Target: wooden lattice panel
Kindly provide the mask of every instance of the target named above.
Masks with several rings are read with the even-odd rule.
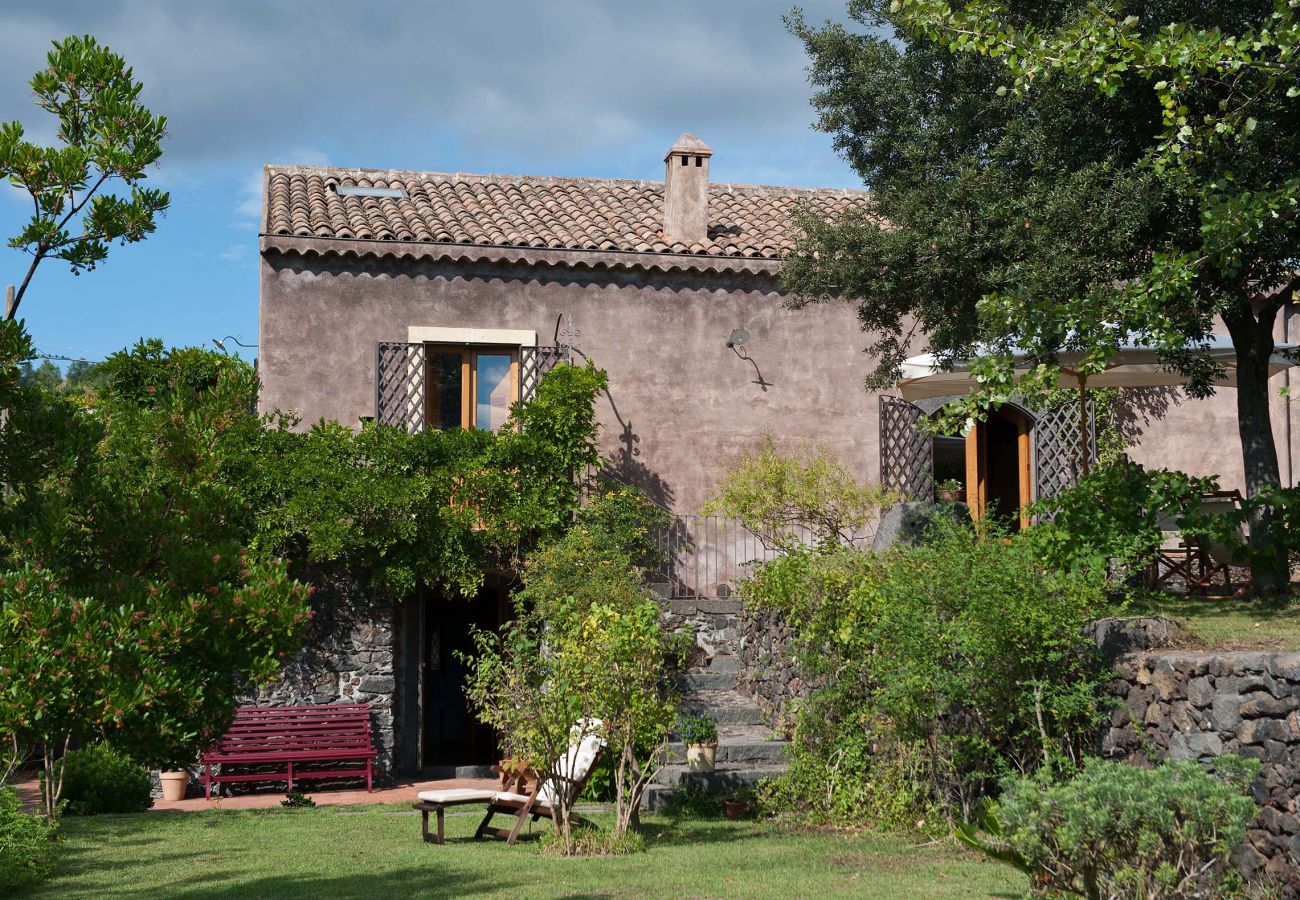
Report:
[[[1080,429],[1078,404],[1070,403],[1039,414],[1033,429],[1035,464],[1035,496],[1041,498],[1055,496],[1075,484],[1078,477],[1080,454]],[[1095,420],[1095,405],[1089,400],[1088,421],[1088,444],[1090,458],[1095,460],[1097,455]]]
[[[913,500],[932,501],[934,493],[933,458],[933,442],[931,437],[920,425],[926,414],[916,406],[900,398],[884,396],[880,398],[880,476],[882,484]]]
[[[526,400],[531,398],[544,375],[559,362],[568,360],[568,348],[563,346],[520,347],[520,400]]]
[[[423,343],[379,342],[377,352],[376,375],[376,423],[404,429],[413,433],[422,430],[425,424],[424,396],[425,392],[425,348]]]

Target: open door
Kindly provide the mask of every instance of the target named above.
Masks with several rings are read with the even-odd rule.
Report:
[[[992,516],[1015,531],[1028,527],[1030,521],[1025,509],[1032,501],[1031,437],[1032,421],[1025,413],[1013,407],[1004,406],[990,414],[986,421],[976,423],[965,439],[967,502],[975,520]]]

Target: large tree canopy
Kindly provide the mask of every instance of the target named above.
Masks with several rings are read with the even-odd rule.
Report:
[[[787,284],[803,302],[846,296],[860,298],[861,324],[873,334],[873,387],[895,382],[899,364],[919,334],[945,359],[986,352],[978,369],[987,386],[969,405],[984,409],[1010,394],[1055,384],[1054,351],[1087,350],[1095,367],[1123,340],[1135,335],[1185,376],[1191,393],[1204,396],[1213,371],[1192,349],[1222,319],[1239,351],[1238,413],[1248,492],[1256,495],[1280,484],[1268,410],[1267,369],[1277,314],[1294,289],[1300,149],[1290,137],[1296,131],[1295,27],[1286,0],[1172,0],[1099,6],[1080,2],[948,3],[931,0],[851,0],[848,10],[866,33],[831,25],[815,29],[796,14],[789,23],[809,51],[819,123],[873,191],[873,207],[832,223],[805,220],[806,234],[786,267]],[[1284,571],[1265,506],[1251,522],[1261,584],[1275,584]],[[1015,383],[1005,349],[1013,344],[1038,352],[1045,363],[1030,379]]]

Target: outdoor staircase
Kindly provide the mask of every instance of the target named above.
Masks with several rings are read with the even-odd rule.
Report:
[[[738,614],[739,604],[735,601],[701,599],[689,601],[672,601],[674,617],[686,614],[686,621],[677,620],[677,628],[695,628],[697,644],[709,655],[678,678],[683,711],[706,715],[716,720],[719,734],[714,772],[691,772],[686,763],[686,746],[680,742],[668,745],[668,763],[646,789],[644,804],[649,810],[660,809],[677,789],[688,786],[713,794],[724,794],[755,787],[761,779],[784,771],[787,741],[776,739],[756,701],[737,690],[737,676],[740,671]]]

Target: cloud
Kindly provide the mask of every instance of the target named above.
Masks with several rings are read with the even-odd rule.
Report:
[[[125,56],[145,85],[146,103],[169,118],[168,164],[182,167],[290,161],[294,148],[316,147],[338,164],[440,168],[450,158],[482,170],[527,160],[534,170],[562,174],[624,174],[632,164],[654,175],[649,146],[665,149],[681,131],[694,130],[716,147],[718,165],[725,169],[727,149],[744,147],[757,161],[780,153],[781,142],[808,143],[811,119],[802,48],[780,22],[791,0],[670,0],[645,4],[568,0],[505,3],[396,1],[360,4],[238,0],[213,4],[178,4],[161,0],[53,1],[8,12],[0,41],[0,118],[39,119],[24,86],[51,40],[70,33],[91,32]],[[842,0],[804,2],[811,20],[843,15]],[[247,197],[240,197],[240,212],[252,207]]]

